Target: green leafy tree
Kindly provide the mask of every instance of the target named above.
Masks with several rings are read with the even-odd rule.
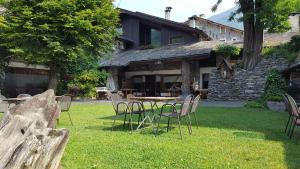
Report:
[[[0,45],[6,47],[16,57],[18,57],[29,63],[44,64],[51,66],[49,88],[56,89],[59,74],[68,64],[76,62],[76,60],[83,60],[98,59],[111,51],[115,37],[117,34],[115,29],[118,22],[118,11],[113,7],[112,0],[11,0],[3,0],[2,5],[7,9],[4,14],[0,19]]]
[[[222,44],[223,45],[218,45],[216,50],[216,54],[219,56],[223,57],[227,59],[233,58],[237,58],[239,56],[241,49],[237,47],[232,45],[228,45]]]
[[[294,12],[296,10],[295,8],[299,0],[235,0],[239,8],[235,11],[229,19],[233,20],[237,14],[241,13],[244,15],[240,18],[237,19],[243,22],[244,28],[244,34],[243,57],[243,67],[246,69],[253,69],[256,65],[261,59],[260,53],[263,47],[263,36],[264,30],[271,32],[282,32],[286,31],[290,29],[290,25],[288,21],[288,16],[290,12]],[[223,2],[222,0],[218,0],[216,4],[212,8],[213,11],[217,10],[218,5]]]

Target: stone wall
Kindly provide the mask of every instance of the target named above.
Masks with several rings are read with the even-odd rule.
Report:
[[[264,88],[266,81],[268,71],[274,68],[280,70],[287,68],[288,64],[284,58],[274,56],[272,57],[264,58],[256,67],[254,70],[246,70],[239,68],[235,68],[235,73],[233,78],[229,79],[223,79],[220,74],[220,73],[216,68],[211,74],[209,82],[209,90],[208,99],[211,100],[253,100],[261,97],[264,92]]]

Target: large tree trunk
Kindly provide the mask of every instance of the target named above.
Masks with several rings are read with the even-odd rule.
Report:
[[[57,117],[59,116],[60,110],[59,104],[55,101],[55,95],[53,90],[49,90],[44,93],[36,96],[18,105],[11,108],[5,115],[0,125],[0,169],[55,169],[59,168],[60,161],[67,143],[68,137],[68,129],[54,129]]]
[[[243,57],[243,63],[244,69],[254,69],[257,64],[257,63],[261,61],[261,57],[260,54],[262,49],[263,43],[263,24],[261,23],[259,18],[256,18],[255,12],[257,9],[258,11],[261,4],[260,0],[256,0],[255,3],[251,0],[240,0],[241,9],[244,15],[244,36]]]
[[[58,83],[59,77],[58,68],[54,66],[51,66],[50,69],[49,80],[48,89],[54,89],[52,90],[56,91]]]

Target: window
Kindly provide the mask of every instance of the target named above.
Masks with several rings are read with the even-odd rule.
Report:
[[[161,32],[159,30],[155,29],[151,29],[151,46],[156,47],[160,47],[161,45]]]
[[[184,37],[182,36],[178,36],[174,37],[171,37],[170,40],[170,44],[179,44],[184,43]]]
[[[139,34],[140,47],[147,48],[151,48],[160,47],[161,45],[161,31],[157,29],[151,27],[147,25],[141,24],[140,27]]]
[[[209,74],[208,73],[204,73],[203,75],[202,73],[202,88],[204,89],[208,89],[209,79]]]
[[[123,34],[123,28],[124,27],[120,26],[116,28],[116,32],[121,35]]]

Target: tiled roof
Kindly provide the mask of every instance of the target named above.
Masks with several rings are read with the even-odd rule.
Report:
[[[210,56],[211,51],[215,49],[219,44],[222,44],[222,42],[214,41],[203,41],[195,43],[180,45],[173,45],[161,47],[160,48],[141,50],[131,50],[123,52],[120,52],[110,59],[106,60],[101,63],[100,64],[101,67],[111,67],[115,66],[117,67],[126,66],[133,62],[151,61],[160,60],[175,59],[192,58]]]

